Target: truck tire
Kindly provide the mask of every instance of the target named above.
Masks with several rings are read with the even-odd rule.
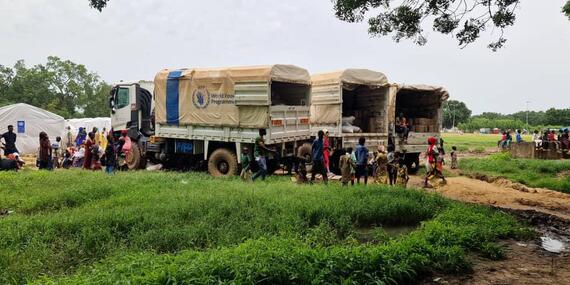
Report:
[[[141,152],[139,146],[135,143],[133,143],[130,152],[126,155],[125,160],[125,162],[129,170],[135,170],[140,169],[141,165],[142,157]]]
[[[210,156],[208,160],[208,171],[212,176],[216,177],[220,177],[237,175],[238,167],[237,156],[232,150],[221,148],[214,151]]]

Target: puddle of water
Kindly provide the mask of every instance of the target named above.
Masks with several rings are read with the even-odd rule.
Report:
[[[398,238],[404,235],[406,235],[417,229],[419,227],[419,223],[418,225],[410,225],[388,226],[381,226],[361,228],[357,230],[358,235],[358,239],[362,242],[369,242],[375,239],[375,236],[380,229],[386,236],[390,238]]]
[[[560,253],[566,250],[566,246],[565,242],[550,236],[542,236],[541,238],[542,242],[541,244],[542,248],[549,252],[554,253]]]
[[[388,236],[395,238],[408,234],[415,230],[420,226],[418,225],[413,225],[409,226],[403,225],[405,226],[398,226],[382,227],[382,229],[386,232]]]

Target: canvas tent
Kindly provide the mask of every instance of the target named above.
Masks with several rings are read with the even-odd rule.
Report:
[[[14,125],[14,131],[17,135],[16,147],[21,154],[33,154],[37,153],[39,146],[39,132],[45,131],[53,142],[57,136],[63,136],[65,128],[65,121],[63,117],[37,107],[22,103],[18,104],[10,105],[0,108],[0,129],[2,133],[6,131],[8,125]]]
[[[101,131],[104,127],[108,132],[111,128],[111,117],[99,117],[97,118],[82,118],[70,119],[66,120],[66,129],[69,125],[74,136],[76,135],[80,127],[86,128],[86,131],[89,132],[95,127]]]

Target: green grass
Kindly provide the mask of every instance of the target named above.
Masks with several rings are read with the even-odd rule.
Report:
[[[236,179],[215,179],[202,174],[158,173],[120,173],[111,177],[98,173],[75,171],[41,172],[37,170],[17,173],[0,173],[0,208],[12,209],[14,213],[0,219],[0,284],[44,283],[61,284],[148,284],[253,283],[274,284],[297,283],[373,283],[412,282],[429,271],[464,272],[471,268],[465,253],[472,251],[488,257],[498,258],[497,249],[493,242],[500,238],[519,237],[528,233],[512,216],[477,206],[468,206],[447,200],[439,196],[418,191],[382,187],[298,186],[286,179],[274,177],[265,182],[245,184]],[[420,227],[411,233],[397,238],[387,238],[380,228],[392,225],[414,225],[419,223]],[[372,228],[376,237],[369,242],[359,240],[360,228]]]
[[[459,151],[483,152],[487,149],[492,148],[497,148],[497,143],[501,136],[493,134],[473,134],[467,133],[463,134],[447,133],[442,133],[442,136],[445,142],[446,148],[450,152],[452,146],[456,146]],[[523,140],[530,141],[532,138],[532,136],[523,136]]]
[[[550,160],[514,159],[507,153],[498,153],[485,158],[465,158],[460,160],[460,169],[465,172],[470,173],[479,173],[488,175],[505,177],[511,180],[533,187],[537,187],[546,188],[563,192],[570,193],[570,160]]]

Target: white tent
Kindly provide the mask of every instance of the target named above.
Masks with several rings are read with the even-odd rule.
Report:
[[[39,133],[43,131],[47,133],[51,141],[55,143],[55,138],[59,136],[63,137],[65,130],[65,121],[63,117],[37,107],[22,103],[10,105],[0,108],[0,133],[7,131],[7,125],[14,125],[14,131],[17,135],[16,146],[18,150],[21,154],[36,154],[39,147]]]
[[[108,132],[111,128],[111,117],[100,117],[98,118],[84,118],[70,119],[66,120],[66,129],[67,126],[71,127],[72,135],[76,135],[80,127],[84,127],[88,133],[95,127],[100,131],[102,131],[104,127]]]
[[[100,132],[105,128],[107,132],[111,129],[111,117],[100,117],[98,118],[82,118],[70,119],[66,120],[66,130],[69,126],[72,133],[72,140],[74,140],[78,132],[80,127],[86,128],[85,129],[88,134],[95,126]],[[67,143],[67,138],[63,138],[63,142]]]

